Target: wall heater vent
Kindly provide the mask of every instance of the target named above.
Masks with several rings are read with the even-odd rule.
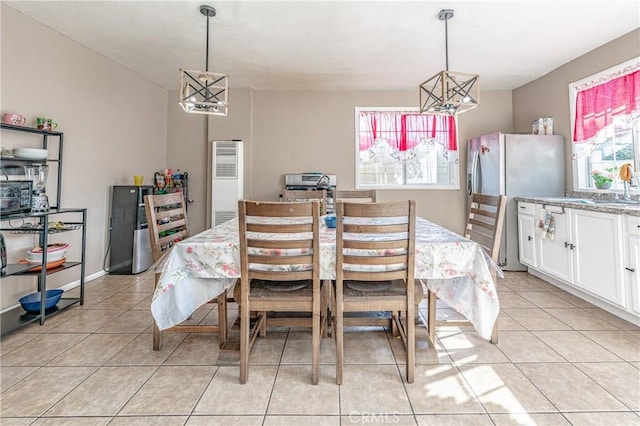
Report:
[[[211,163],[213,168],[211,175],[212,177],[212,206],[211,210],[212,214],[211,221],[212,226],[216,226],[237,217],[237,201],[243,198],[243,179],[244,175],[243,170],[243,141],[213,141],[211,150],[213,158]]]

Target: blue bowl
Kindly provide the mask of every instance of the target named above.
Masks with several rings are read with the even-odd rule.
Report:
[[[28,312],[40,312],[41,302],[41,293],[37,292],[25,296],[19,299],[19,301],[24,310]],[[60,289],[51,289],[46,291],[45,310],[49,309],[55,306],[58,302],[63,294],[64,290]]]
[[[336,228],[336,217],[335,215],[331,215],[329,216],[325,216],[324,219],[325,223],[328,228]]]

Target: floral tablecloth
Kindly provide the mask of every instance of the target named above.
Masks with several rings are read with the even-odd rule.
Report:
[[[153,267],[154,272],[162,272],[152,300],[151,311],[160,330],[169,328],[185,320],[200,306],[233,286],[240,273],[239,237],[237,220],[231,220],[219,226],[209,229],[176,244],[170,252]],[[439,298],[468,319],[482,337],[489,339],[499,312],[499,303],[490,268],[494,266],[478,244],[422,218],[417,218],[416,229],[415,278],[426,280],[427,285]],[[322,224],[320,233],[321,261],[321,279],[335,279],[335,229],[328,228]]]

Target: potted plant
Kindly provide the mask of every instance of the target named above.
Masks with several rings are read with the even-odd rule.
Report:
[[[602,170],[597,169],[592,171],[592,177],[594,181],[595,185],[597,189],[609,189],[613,181],[617,176],[617,167],[611,168],[606,168]]]

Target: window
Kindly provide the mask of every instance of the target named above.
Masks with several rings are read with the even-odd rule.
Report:
[[[457,142],[457,125],[454,117],[419,114],[417,108],[355,108],[355,118],[357,162],[356,167],[356,188],[414,188],[459,189],[459,172]]]
[[[623,183],[619,176],[619,169],[624,164],[631,164],[635,172],[640,171],[640,57],[570,85],[572,128],[574,171],[574,188],[585,190],[604,189],[623,190]],[[609,175],[612,180],[609,188],[597,186],[593,176],[594,172]]]

